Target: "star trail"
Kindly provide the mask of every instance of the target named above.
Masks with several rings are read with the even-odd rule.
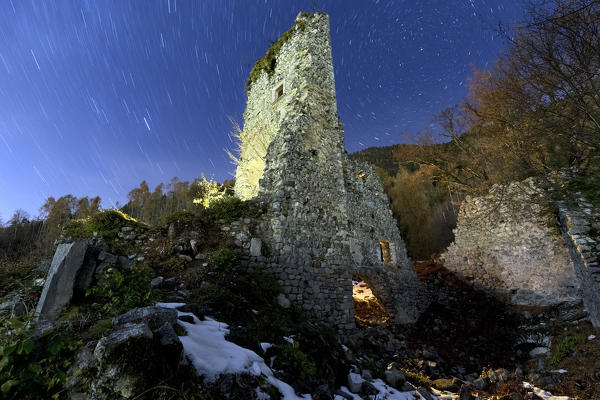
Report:
[[[349,153],[371,146],[383,146],[412,140],[401,132],[416,133],[428,126],[433,115],[465,97],[472,65],[480,69],[490,66],[507,45],[497,33],[498,22],[511,26],[523,18],[523,6],[519,1],[485,0],[456,1],[360,0],[299,1],[231,0],[149,0],[145,1],[5,0],[0,3],[0,207],[0,217],[6,221],[18,207],[35,216],[46,198],[70,193],[78,197],[101,195],[105,208],[126,202],[127,193],[145,179],[151,188],[176,176],[187,181],[202,174],[220,181],[231,178],[234,168],[223,149],[230,148],[231,119],[241,123],[246,99],[244,85],[255,60],[261,57],[278,35],[290,27],[299,11],[322,10],[330,14],[338,109],[345,126],[345,144]]]

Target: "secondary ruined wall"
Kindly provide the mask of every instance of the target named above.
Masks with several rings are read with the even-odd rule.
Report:
[[[455,231],[455,240],[442,256],[445,267],[480,286],[508,296],[514,304],[539,305],[548,305],[581,299],[581,294],[573,263],[559,231],[552,211],[545,206],[544,195],[534,184],[533,180],[529,179],[519,183],[512,183],[506,186],[495,185],[486,197],[468,198],[461,206]]]
[[[240,163],[236,172],[236,195],[244,199],[254,198],[267,206],[267,212],[256,221],[240,221],[227,228],[235,238],[248,265],[264,265],[276,273],[290,299],[311,314],[333,324],[341,331],[354,329],[352,290],[352,276],[363,275],[370,279],[373,288],[384,300],[393,320],[402,323],[414,322],[427,303],[424,292],[408,257],[380,181],[372,167],[349,160],[344,148],[343,133],[337,112],[328,16],[322,12],[313,16],[299,15],[293,35],[282,46],[277,56],[275,71],[271,74],[264,72],[249,87],[244,130],[262,132],[259,136],[250,134],[242,139]],[[254,149],[268,141],[264,158],[258,161]],[[389,251],[391,259],[382,260],[381,240]],[[283,95],[277,98],[274,94],[283,81]]]
[[[568,206],[564,204],[559,205],[559,217],[561,230],[574,264],[576,274],[581,286],[585,307],[594,326],[600,326],[600,213],[593,209],[593,206],[582,198],[578,198],[575,205]]]

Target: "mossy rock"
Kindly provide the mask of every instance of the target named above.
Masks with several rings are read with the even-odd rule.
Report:
[[[119,210],[113,209],[107,210],[101,210],[86,218],[82,219],[76,219],[67,221],[62,227],[63,236],[74,238],[88,238],[93,236],[95,232],[99,235],[106,238],[115,238],[123,226],[132,226],[138,233],[148,229],[148,227],[126,214]]]

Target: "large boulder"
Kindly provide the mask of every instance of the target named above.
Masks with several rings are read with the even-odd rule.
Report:
[[[36,317],[52,321],[57,317],[63,309],[71,300],[78,274],[83,264],[88,246],[86,241],[79,240],[68,243],[59,244],[51,264],[44,286],[41,296],[36,308]]]

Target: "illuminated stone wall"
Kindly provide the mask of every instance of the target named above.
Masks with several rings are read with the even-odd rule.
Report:
[[[228,228],[236,238],[244,260],[249,265],[264,265],[276,273],[290,299],[306,311],[343,331],[354,329],[352,290],[352,276],[362,276],[370,280],[373,291],[382,299],[394,322],[413,323],[428,303],[424,290],[408,258],[381,182],[371,166],[351,161],[344,150],[343,132],[337,111],[328,15],[317,12],[313,17],[302,13],[297,19],[295,30],[278,52],[273,73],[264,72],[250,84],[245,114],[240,161],[236,174],[236,195],[243,199],[253,199],[265,205],[266,211],[258,220],[238,221]],[[381,256],[380,240],[390,248],[391,262],[385,265]],[[283,82],[283,96],[276,97]],[[262,246],[257,250],[258,239]]]
[[[495,185],[485,197],[469,197],[461,206],[455,231],[455,240],[442,256],[446,267],[483,288],[489,289],[506,296],[512,303],[527,305],[549,305],[569,301],[581,300],[579,283],[576,278],[574,266],[553,214],[544,204],[547,204],[544,192],[536,186],[533,180],[529,179],[522,182],[505,185]]]

